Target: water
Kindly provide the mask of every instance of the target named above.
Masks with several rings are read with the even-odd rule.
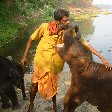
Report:
[[[80,27],[81,33],[82,33],[82,37],[87,41],[88,41],[91,46],[93,46],[93,48],[94,48],[103,56],[112,64],[112,24],[111,26],[112,20],[112,14],[108,15],[103,15],[99,14],[98,16],[93,19],[81,21],[77,23]],[[95,55],[93,55],[94,62],[95,61],[101,63],[102,63],[100,59]],[[67,68],[69,67],[68,66],[66,63],[64,67],[65,71],[70,69]]]
[[[111,64],[112,62],[112,29],[111,31],[112,27],[111,25],[112,19],[112,14],[108,15],[98,15],[98,17],[96,17],[93,21],[93,23],[94,31],[88,35],[87,36],[86,38],[90,40],[89,41],[90,45],[91,45],[97,50],[106,58],[110,61]],[[100,60],[96,57],[94,55],[94,58],[95,60],[100,62]]]
[[[112,5],[110,4],[93,4],[97,7],[103,9],[107,11],[112,12]]]
[[[83,38],[88,41],[90,45],[91,45],[98,51],[112,64],[112,24],[111,26],[112,20],[112,14],[108,15],[99,15],[96,17],[92,19],[84,20],[76,23],[80,26],[80,27],[82,35]],[[9,55],[13,57],[15,61],[20,62],[21,59],[26,46],[26,45],[29,35],[28,35],[23,38],[18,38],[20,39],[15,40],[8,44],[0,48],[0,55],[9,56]],[[36,45],[32,47],[28,56],[28,61],[27,66],[28,66],[26,71],[28,72],[32,72],[33,68],[33,60],[32,62],[35,52]],[[98,62],[101,62],[97,56],[96,58],[93,54],[94,58],[94,60]],[[68,70],[68,66],[65,64],[64,70]],[[34,43],[37,44],[37,43],[38,42]]]

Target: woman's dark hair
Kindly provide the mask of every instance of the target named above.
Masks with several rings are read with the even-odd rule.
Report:
[[[69,11],[68,11],[65,9],[57,9],[54,13],[54,19],[59,21],[60,20],[65,16],[69,17]]]

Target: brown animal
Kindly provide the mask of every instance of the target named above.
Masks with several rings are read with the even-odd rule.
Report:
[[[101,112],[112,112],[112,71],[107,70],[104,65],[93,61],[91,53],[83,44],[81,44],[77,37],[75,38],[74,39],[71,33],[72,31],[75,27],[73,27],[71,28],[65,32],[64,39],[64,47],[62,48],[57,48],[58,51],[60,55],[69,65],[72,75],[71,80],[71,84],[65,96],[64,101],[64,108],[63,112],[74,112],[75,109],[82,103],[86,100],[87,101],[92,104],[92,105],[97,106],[100,111]]]

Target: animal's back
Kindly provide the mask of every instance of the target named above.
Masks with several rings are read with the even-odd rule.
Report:
[[[6,58],[2,56],[0,56],[0,79],[5,78],[8,76],[9,71],[9,67],[12,66],[11,62],[9,62],[11,61]]]

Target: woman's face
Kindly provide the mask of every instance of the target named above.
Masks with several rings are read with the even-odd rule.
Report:
[[[59,26],[61,30],[66,30],[68,28],[69,22],[69,17],[68,16],[64,16],[59,22]]]

